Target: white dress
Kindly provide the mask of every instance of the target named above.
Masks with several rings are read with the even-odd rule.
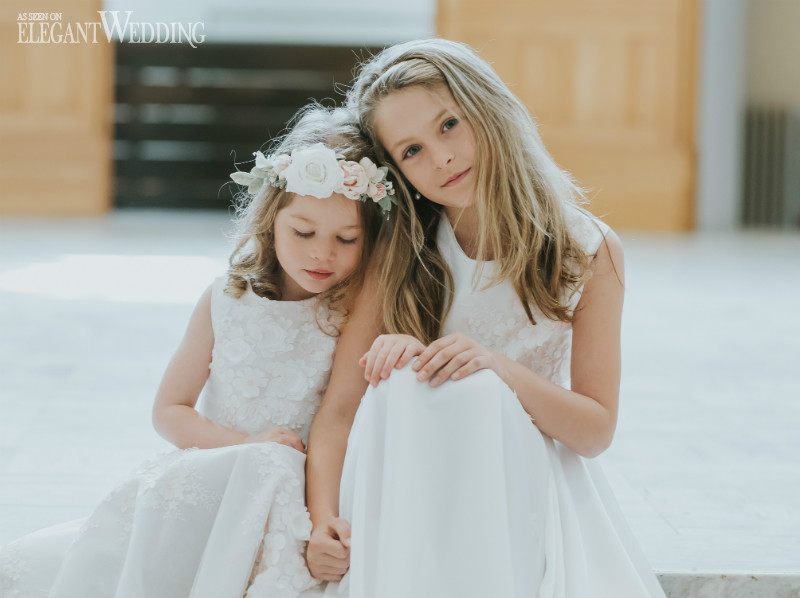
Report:
[[[615,598],[664,597],[663,592],[628,529],[596,460],[587,460],[540,432],[511,390],[491,370],[481,370],[459,381],[448,381],[436,389],[418,381],[408,365],[365,393],[349,437],[340,493],[341,516],[352,522],[351,568],[341,583],[327,586],[325,597],[374,598],[502,597],[507,598]],[[437,241],[454,277],[454,301],[442,334],[460,332],[523,364],[548,379],[569,389],[572,325],[538,316],[536,326],[531,325],[510,282],[481,290],[494,265],[487,264],[481,281],[473,288],[474,262],[462,252],[447,218],[442,218]],[[588,253],[595,254],[608,227],[577,210],[569,211],[569,226]],[[571,300],[573,310],[581,297],[577,293]]]
[[[60,598],[241,598],[290,598],[315,585],[305,565],[304,551],[311,527],[304,496],[305,454],[283,445],[269,442],[212,449],[176,450],[146,462],[106,497],[89,518],[24,536],[0,550],[0,597],[5,598],[45,597]],[[328,317],[315,299],[284,303],[259,297],[249,290],[238,300],[223,294],[224,276],[213,282],[211,312],[215,340],[209,375],[198,409],[215,422],[251,434],[277,427],[293,430],[306,440],[328,380],[336,340],[320,331],[315,319]]]

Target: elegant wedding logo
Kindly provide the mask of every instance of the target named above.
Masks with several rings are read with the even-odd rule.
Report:
[[[97,11],[101,21],[91,22],[64,22],[62,12],[30,12],[18,13],[18,43],[29,44],[60,44],[99,43],[104,37],[108,43],[114,38],[126,43],[187,43],[193,48],[205,41],[205,22],[139,22],[130,20],[134,11],[124,11],[124,19],[120,19],[120,11]]]

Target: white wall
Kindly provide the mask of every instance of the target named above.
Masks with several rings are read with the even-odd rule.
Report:
[[[697,136],[698,144],[698,173],[696,222],[699,229],[731,229],[737,227],[740,219],[745,83],[746,0],[704,0],[701,29]]]
[[[104,10],[133,11],[132,20],[139,22],[204,22],[207,42],[230,43],[259,43],[378,46],[435,35],[436,0],[394,0],[390,2],[369,0],[234,0],[227,2],[208,0],[187,1],[141,0],[105,0]]]

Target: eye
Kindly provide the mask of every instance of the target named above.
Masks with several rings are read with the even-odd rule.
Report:
[[[417,154],[421,149],[422,148],[418,145],[412,145],[405,151],[403,155],[403,159],[411,157]]]
[[[301,238],[308,239],[306,238],[311,238],[314,234],[314,232],[302,232],[295,229],[294,230],[295,235]]]
[[[451,129],[458,123],[458,119],[454,117],[447,120],[443,125],[443,131],[447,131]]]
[[[358,237],[357,237],[350,239],[346,239],[342,237],[337,237],[337,241],[338,241],[343,244],[347,245],[354,244],[358,239]]]

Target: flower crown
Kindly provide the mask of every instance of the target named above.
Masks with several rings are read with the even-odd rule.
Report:
[[[248,187],[248,194],[255,195],[268,185],[301,195],[309,195],[322,199],[329,197],[334,193],[340,193],[350,199],[364,201],[371,200],[379,205],[384,214],[388,214],[395,200],[392,182],[387,180],[388,167],[379,167],[368,158],[364,157],[358,162],[348,161],[320,142],[310,146],[293,150],[291,154],[282,154],[265,157],[262,152],[255,152],[255,166],[249,173],[238,171],[230,175],[231,179],[238,184]]]

